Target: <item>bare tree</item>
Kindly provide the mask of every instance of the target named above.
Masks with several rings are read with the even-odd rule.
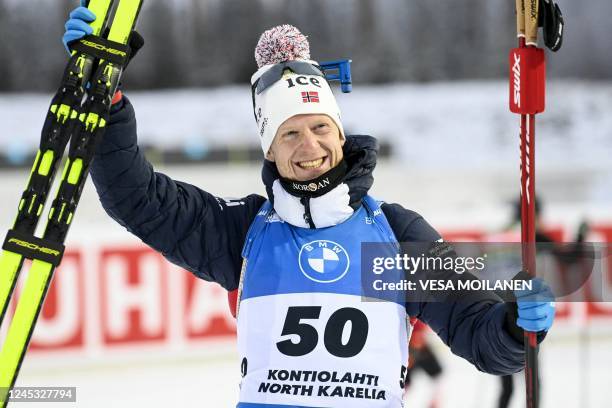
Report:
[[[516,43],[515,32],[514,2],[507,0],[308,0],[146,0],[137,28],[145,36],[146,45],[132,64],[124,80],[130,88],[209,86],[248,81],[255,68],[253,50],[260,33],[274,25],[289,23],[295,25],[310,37],[313,58],[320,60],[335,58],[353,58],[355,79],[360,82],[419,81],[476,78],[505,78],[507,68],[506,52]],[[77,0],[58,0],[23,2],[0,0],[0,90],[49,91],[56,87],[67,58],[60,41],[68,12],[78,4]],[[548,60],[549,76],[602,79],[612,77],[612,56],[609,41],[612,36],[612,26],[608,21],[612,6],[610,0],[591,0],[588,7],[569,0],[558,0],[567,20],[564,50]]]
[[[5,39],[0,42],[0,90],[11,90],[12,77],[9,62],[12,58],[11,50],[8,46],[10,37],[10,27],[7,12],[4,3],[0,2],[0,38]]]

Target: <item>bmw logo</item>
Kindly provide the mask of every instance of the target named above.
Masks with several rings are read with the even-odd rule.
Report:
[[[337,281],[346,275],[349,269],[350,261],[346,250],[340,245],[332,241],[324,240],[318,240],[304,244],[300,250],[299,255],[299,265],[302,272],[308,279],[320,283],[331,283]]]

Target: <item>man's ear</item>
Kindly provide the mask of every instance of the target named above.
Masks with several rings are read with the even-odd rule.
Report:
[[[265,157],[268,161],[275,162],[275,159],[274,154],[271,148],[270,148],[265,156]]]

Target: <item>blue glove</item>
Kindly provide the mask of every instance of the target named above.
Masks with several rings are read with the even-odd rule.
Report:
[[[518,316],[516,324],[523,329],[530,332],[537,332],[548,331],[552,326],[555,314],[554,296],[549,286],[540,278],[531,279],[532,285],[532,290],[515,291],[515,295],[517,300],[517,309]]]
[[[80,0],[80,6],[72,11],[68,20],[65,25],[65,32],[62,39],[64,46],[69,54],[71,54],[69,44],[86,36],[93,33],[93,29],[88,23],[92,22],[97,18],[90,10],[86,8],[87,0]]]

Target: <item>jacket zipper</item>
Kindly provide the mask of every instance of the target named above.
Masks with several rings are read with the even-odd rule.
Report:
[[[311,229],[315,229],[316,227],[312,219],[312,216],[310,210],[310,197],[302,197],[300,200],[305,209],[304,218],[305,222],[308,224]]]

